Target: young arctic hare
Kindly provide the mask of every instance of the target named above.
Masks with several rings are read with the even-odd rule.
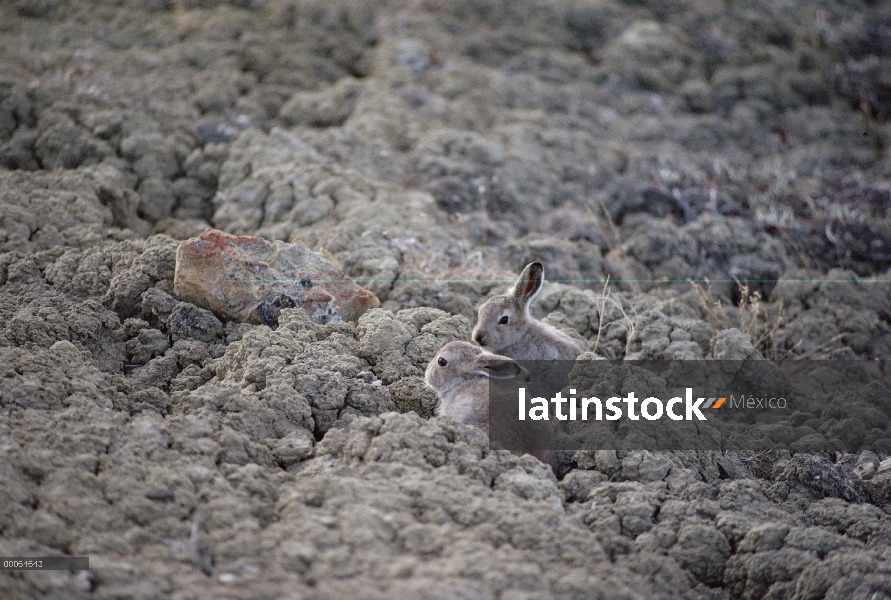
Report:
[[[488,433],[489,429],[489,378],[518,379],[525,379],[528,375],[527,371],[512,360],[506,357],[486,353],[479,347],[468,342],[454,341],[445,345],[428,364],[425,373],[425,381],[435,392],[440,401],[436,411],[437,415],[449,416],[463,423],[476,426]]]
[[[554,328],[535,319],[529,314],[529,306],[541,288],[543,280],[543,265],[539,262],[533,262],[526,266],[510,294],[490,297],[479,309],[477,323],[472,332],[472,339],[487,351],[509,357],[515,360],[575,360],[584,350],[567,335]]]
[[[444,345],[428,365],[425,372],[425,381],[435,392],[440,401],[435,414],[451,417],[463,423],[478,427],[488,434],[490,421],[489,390],[490,379],[517,379],[524,383],[529,383],[529,372],[509,358],[484,352],[481,348],[468,342],[455,341]],[[550,466],[556,474],[558,467],[556,456],[552,450],[554,443],[553,433],[545,423],[532,423],[523,430],[510,421],[515,415],[515,409],[510,409],[508,418],[501,410],[499,420],[496,426],[500,428],[498,436],[501,442],[506,442],[519,453],[527,452]],[[513,406],[517,401],[513,398],[505,398]]]

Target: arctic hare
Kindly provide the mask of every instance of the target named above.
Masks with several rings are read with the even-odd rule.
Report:
[[[515,379],[522,383],[529,383],[529,373],[514,361],[503,356],[489,354],[470,342],[454,341],[445,345],[429,363],[425,372],[425,381],[435,392],[440,402],[436,410],[437,415],[449,416],[463,423],[481,428],[488,436],[490,423],[489,387],[491,379]],[[550,466],[555,473],[559,470],[555,452],[553,431],[543,422],[532,422],[522,426],[512,421],[516,416],[515,408],[509,410],[500,410],[496,416],[498,431],[497,440],[513,449],[517,455],[527,452]],[[513,398],[504,398],[513,407],[517,400]]]
[[[574,360],[584,351],[572,338],[556,329],[533,318],[529,312],[529,306],[541,288],[543,280],[543,265],[539,262],[533,262],[526,266],[511,293],[490,297],[479,309],[477,323],[472,332],[472,339],[489,352],[509,357],[515,360]]]
[[[481,348],[468,342],[454,341],[445,345],[428,364],[425,373],[425,381],[435,392],[440,401],[435,414],[449,416],[463,423],[478,427],[488,434],[489,428],[489,378],[526,380],[528,372],[508,357],[485,353]]]

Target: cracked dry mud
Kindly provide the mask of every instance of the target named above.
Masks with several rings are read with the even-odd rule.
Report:
[[[432,415],[436,400],[423,384],[423,367],[444,343],[468,337],[481,299],[504,290],[528,261],[543,260],[549,280],[534,310],[609,358],[890,359],[891,351],[891,11],[879,1],[721,3],[707,0],[396,0],[373,2],[305,0],[9,0],[0,11],[0,555],[89,555],[90,572],[0,572],[1,598],[630,598],[891,598],[891,458],[876,454],[719,455],[690,452],[599,452],[565,457],[560,481],[536,458],[491,451],[479,431]],[[318,324],[299,309],[282,309],[276,328],[229,321],[176,297],[173,283],[177,245],[209,228],[323,248],[382,303],[354,322]],[[611,278],[611,302],[601,301],[605,277]]]

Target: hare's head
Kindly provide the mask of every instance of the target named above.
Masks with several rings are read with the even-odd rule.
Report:
[[[543,265],[539,262],[533,262],[526,266],[512,291],[508,294],[490,297],[479,309],[477,323],[472,334],[472,339],[485,348],[505,348],[519,342],[528,331],[528,323],[531,318],[529,314],[529,306],[541,288],[543,280]]]
[[[443,393],[468,381],[482,377],[501,379],[528,378],[528,371],[507,357],[486,353],[479,347],[471,343],[462,341],[454,341],[443,346],[430,362],[425,370],[425,383],[438,393]]]

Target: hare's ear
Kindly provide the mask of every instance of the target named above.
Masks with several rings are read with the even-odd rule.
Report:
[[[503,356],[482,354],[477,357],[477,368],[475,372],[493,379],[503,379],[526,378],[528,375],[528,371],[513,360]]]
[[[526,266],[521,274],[514,291],[515,299],[520,307],[527,307],[531,301],[537,294],[541,288],[543,280],[543,265],[539,262],[533,262]]]

